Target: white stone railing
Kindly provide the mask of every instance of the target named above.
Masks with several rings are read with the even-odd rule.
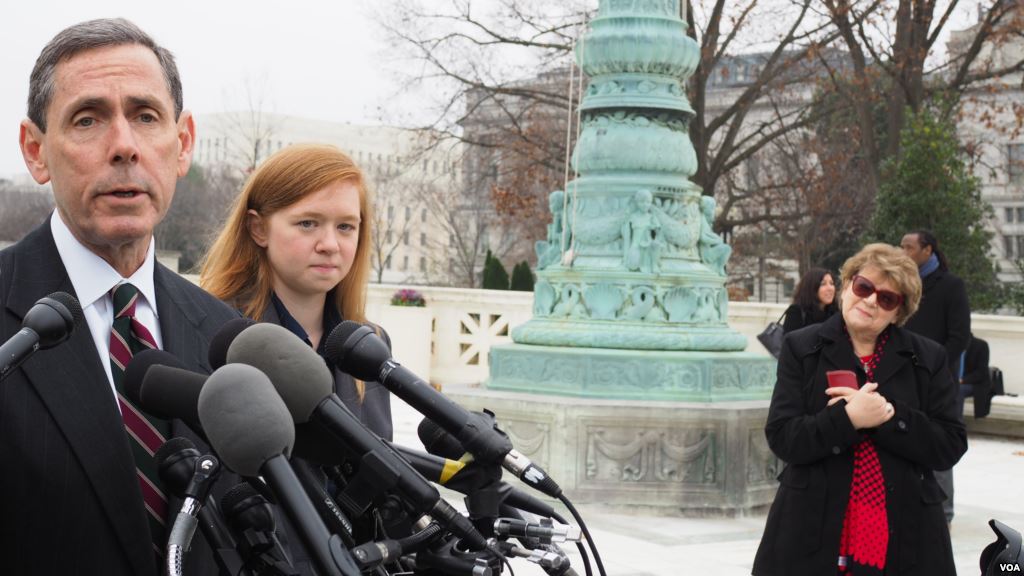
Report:
[[[414,287],[424,295],[433,325],[432,334],[428,342],[422,329],[410,335],[405,327],[422,321],[412,320],[414,314],[422,314],[423,309],[408,309],[388,306],[391,295],[403,286],[389,285],[370,285],[367,314],[370,320],[380,323],[389,333],[394,344],[395,357],[415,372],[439,384],[474,384],[482,382],[488,378],[488,351],[492,345],[510,342],[509,334],[512,328],[530,319],[532,315],[532,293],[501,291],[425,287]],[[1024,395],[1024,317],[974,314],[972,318],[972,331],[989,343],[991,354],[990,364],[1003,369],[1006,392]],[[755,337],[770,321],[777,320],[787,305],[738,302],[729,302],[729,325],[748,338],[747,352],[768,355]]]
[[[372,283],[368,290],[367,317],[387,330],[392,340],[394,357],[415,373],[437,384],[476,384],[486,380],[489,372],[488,353],[492,345],[511,342],[509,334],[514,327],[529,320],[532,315],[532,293],[522,292],[413,286],[428,302],[425,308],[396,307],[389,305],[391,296],[404,286]],[[990,364],[1003,370],[1006,392],[1024,396],[1024,317],[973,314],[972,331],[990,344]],[[778,319],[787,305],[740,302],[729,302],[729,325],[748,338],[747,352],[768,355],[755,337],[769,322]],[[195,276],[185,276],[195,282]]]

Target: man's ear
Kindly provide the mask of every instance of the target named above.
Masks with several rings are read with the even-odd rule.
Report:
[[[46,160],[45,133],[29,119],[25,119],[20,123],[19,138],[19,144],[27,167],[37,184],[44,184],[50,181],[50,176]]]
[[[250,208],[247,212],[247,219],[246,223],[250,236],[257,245],[265,249],[268,243],[267,238],[266,221],[254,210]]]
[[[178,168],[177,173],[179,178],[183,177],[188,173],[191,163],[195,140],[195,128],[193,116],[189,110],[183,110],[177,123],[177,136],[179,143]]]

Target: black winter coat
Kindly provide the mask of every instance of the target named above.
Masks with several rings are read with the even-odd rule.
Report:
[[[970,307],[964,283],[961,279],[947,271],[936,270],[921,280],[923,291],[919,309],[906,323],[905,328],[910,331],[934,340],[944,347],[952,376],[958,374],[961,355],[966,349],[970,337],[971,327]]]
[[[895,407],[894,417],[876,429],[856,431],[845,412],[845,400],[827,408],[827,370],[854,369],[862,385],[866,377],[842,328],[843,319],[838,313],[827,321],[786,335],[779,361],[778,376],[769,411],[765,434],[772,450],[787,465],[779,477],[780,483],[754,563],[753,575],[835,575],[842,524],[851,486],[855,445],[865,436],[873,438],[885,479],[889,533],[886,574],[939,576],[955,574],[950,538],[941,506],[945,496],[933,477],[933,470],[951,468],[966,451],[966,431],[957,410],[957,390],[948,371],[944,350],[931,341],[894,326],[882,358],[875,372],[879,392]]]
[[[804,308],[797,304],[792,304],[786,309],[783,325],[783,330],[785,334],[810,325],[823,322],[833,315],[837,310],[835,305],[831,304],[822,309],[816,306],[809,308]]]

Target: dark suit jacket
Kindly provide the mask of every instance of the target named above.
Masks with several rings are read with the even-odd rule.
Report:
[[[955,574],[950,538],[941,505],[945,497],[932,472],[951,468],[966,451],[966,432],[958,411],[957,389],[949,373],[943,349],[932,341],[895,326],[875,373],[878,391],[894,405],[895,417],[873,430],[855,430],[846,413],[844,400],[827,408],[827,370],[854,369],[862,386],[866,378],[842,329],[842,316],[838,313],[825,322],[786,335],[779,360],[778,378],[771,402],[766,427],[767,440],[773,452],[786,463],[754,563],[753,574],[760,576],[835,574],[843,519],[850,494],[855,446],[861,439],[870,435],[876,447],[885,482],[887,515],[890,529],[885,574],[933,576]]]
[[[971,325],[970,308],[965,286],[962,280],[948,271],[936,270],[922,279],[923,292],[918,311],[906,322],[905,329],[934,340],[945,348],[951,374],[955,377],[959,372],[959,361],[970,339]]]
[[[146,575],[157,574],[142,499],[126,434],[88,327],[78,326],[69,340],[49,350],[37,352],[0,384],[0,505],[0,572],[15,575],[61,574]],[[207,351],[210,339],[225,321],[238,316],[233,310],[157,262],[154,277],[163,347],[191,369],[208,373]],[[24,315],[38,299],[57,290],[75,294],[58,253],[47,221],[18,243],[0,253],[0,340],[5,341],[19,329]],[[215,574],[215,565],[198,531],[185,569],[187,574]],[[172,422],[172,435],[184,435],[187,429],[180,421]]]
[[[964,359],[964,373],[962,383],[973,387],[974,418],[983,418],[989,414],[991,405],[991,398],[993,394],[991,377],[989,365],[990,351],[987,342],[982,339],[972,336],[970,342],[967,347]]]

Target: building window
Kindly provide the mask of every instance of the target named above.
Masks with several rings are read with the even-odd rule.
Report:
[[[1005,258],[1013,260],[1020,259],[1024,259],[1024,235],[1003,235],[1004,245],[1004,252]]]
[[[1007,145],[1007,172],[1009,185],[1024,185],[1024,143],[1012,143]]]
[[[391,262],[391,257],[390,255],[386,258],[385,263],[385,269],[390,270],[392,265]]]
[[[389,220],[393,220],[394,218],[394,208],[393,204],[388,206],[388,212],[387,210]]]
[[[420,238],[420,246],[425,246],[426,244],[426,237],[425,233],[421,233]]]
[[[405,212],[405,220],[408,221],[411,219],[411,207],[407,206],[406,205]]]
[[[403,261],[401,270],[405,272],[408,268],[408,262],[409,258],[406,254],[406,256],[403,256]]]
[[[1008,223],[1014,223],[1014,217],[1015,209],[1012,207],[1007,207],[1004,209],[1005,217],[1005,221]]]
[[[427,213],[426,209],[422,209],[421,212],[421,222],[425,223],[427,219]]]
[[[1017,223],[1024,223],[1024,207],[1017,207],[1016,210]]]
[[[392,237],[393,237],[391,229],[386,232],[386,243],[389,244],[392,242]]]
[[[403,244],[406,246],[410,245],[409,244],[409,233],[410,232],[407,231],[403,232]]]
[[[424,257],[420,257],[419,262],[419,266],[420,272],[426,273],[426,258]]]

